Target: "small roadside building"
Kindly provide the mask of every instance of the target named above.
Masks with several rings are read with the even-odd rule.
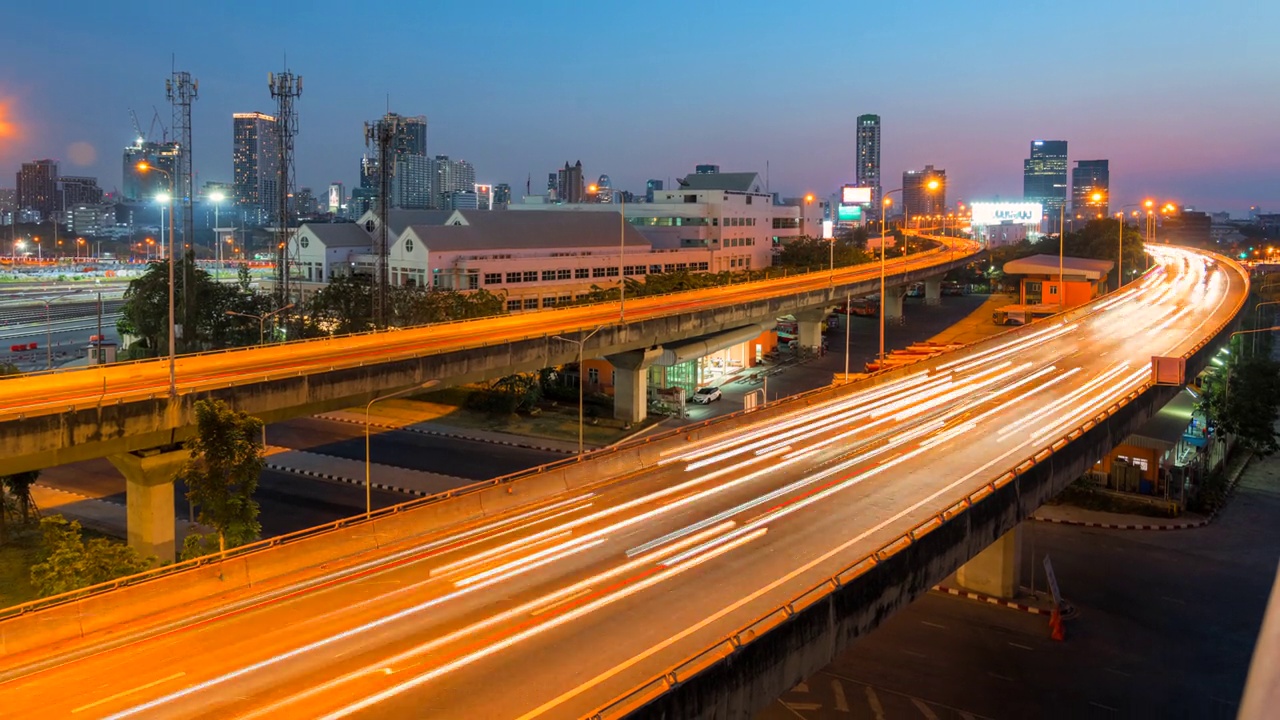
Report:
[[[1084,304],[1103,294],[1106,288],[1108,274],[1115,264],[1111,261],[1072,257],[1060,258],[1055,255],[1039,254],[1007,262],[1003,267],[1003,272],[1010,276],[1021,276],[1019,286],[1019,305],[1057,305],[1064,309]]]

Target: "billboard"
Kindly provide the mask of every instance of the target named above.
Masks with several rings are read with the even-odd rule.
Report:
[[[863,208],[859,205],[850,205],[841,203],[838,207],[837,218],[838,222],[856,222],[861,221],[863,216],[862,212]]]
[[[997,225],[1007,222],[1019,224],[1040,224],[1043,215],[1042,204],[1032,202],[975,202],[970,205],[973,225]]]
[[[869,205],[872,201],[872,188],[868,187],[861,187],[850,185],[843,185],[841,193],[841,204],[846,205]]]
[[[834,223],[830,220],[822,220],[822,239],[834,239]]]

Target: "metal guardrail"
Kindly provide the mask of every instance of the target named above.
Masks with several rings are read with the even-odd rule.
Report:
[[[317,338],[302,338],[263,345],[220,349],[178,355],[177,360],[215,356],[238,352],[251,352],[317,342],[327,343],[364,337],[401,333],[429,328],[443,327],[506,316],[506,313],[481,317],[445,321],[403,328],[393,328]],[[804,279],[805,275],[830,277],[830,270],[816,270],[811,272],[710,287],[692,291],[681,291],[641,296],[645,299],[666,298],[720,288],[765,285],[782,280]],[[917,260],[924,257],[949,253],[945,246],[939,246],[889,261],[889,265],[904,265],[910,260]],[[84,368],[58,368],[2,377],[0,383],[5,380],[78,371]],[[600,302],[546,309],[536,312],[564,312],[586,308],[599,308],[618,304],[613,301]],[[147,363],[168,362],[164,357],[128,360],[112,363],[111,368]],[[548,334],[534,334],[502,339],[503,344],[550,337]],[[481,343],[472,345],[451,346],[447,351],[452,352],[486,347],[492,343]],[[842,267],[837,271],[848,275],[851,268],[863,273],[870,263]],[[580,327],[557,329],[555,333],[591,329],[594,324]],[[409,357],[419,357],[425,353],[412,352]],[[903,272],[928,268],[906,268]],[[333,368],[346,368],[352,365],[337,365]],[[947,262],[955,262],[952,257]],[[379,363],[389,361],[380,359]]]
[[[1152,379],[1072,430],[1014,465],[996,478],[943,511],[934,515],[905,533],[866,554],[841,571],[826,578],[754,621],[723,637],[686,660],[671,666],[663,673],[641,684],[607,704],[588,717],[597,720],[621,717],[645,705],[699,672],[709,667],[826,596],[857,580],[860,576],[913,544],[926,535],[958,517],[992,494],[1069,444],[1156,385]],[[1188,359],[1219,335],[1234,321],[1248,296],[1246,292],[1227,321],[1222,322],[1205,338],[1181,356]],[[1248,288],[1249,276],[1238,263],[1222,256],[1216,256],[1240,272]],[[1104,296],[1089,304],[1094,305],[1108,296]]]

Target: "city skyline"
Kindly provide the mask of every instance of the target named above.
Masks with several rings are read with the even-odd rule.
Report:
[[[432,53],[438,68],[407,61],[424,24],[403,22],[379,53],[340,43],[317,43],[327,12],[288,15],[273,8],[257,8],[263,30],[246,29],[238,13],[212,8],[183,8],[177,17],[143,11],[124,17],[87,3],[62,24],[68,49],[38,64],[0,69],[0,172],[11,178],[23,162],[49,157],[60,161],[61,173],[96,176],[106,191],[121,187],[120,154],[134,139],[129,110],[137,112],[145,132],[154,110],[169,124],[163,82],[172,66],[199,79],[202,93],[193,108],[197,183],[231,180],[232,112],[275,111],[264,80],[286,67],[307,78],[307,94],[299,99],[298,187],[357,186],[363,122],[386,111],[427,116],[433,129],[431,153],[466,159],[482,171],[479,180],[522,188],[525,179],[560,167],[565,157],[582,158],[586,175],[610,174],[616,188],[639,193],[648,178],[672,179],[707,161],[730,171],[760,171],[779,194],[826,193],[856,177],[855,117],[880,114],[883,124],[882,177],[929,164],[950,169],[952,198],[1021,198],[1021,164],[1028,141],[1048,137],[1069,140],[1074,159],[1108,157],[1118,203],[1153,195],[1211,211],[1280,205],[1280,143],[1274,142],[1275,101],[1255,90],[1268,82],[1263,29],[1280,11],[1227,1],[1210,8],[1107,7],[1111,23],[1089,23],[1081,7],[1032,10],[1012,3],[988,3],[980,13],[945,7],[918,15],[903,9],[867,10],[858,23],[878,26],[880,36],[945,32],[930,54],[854,63],[847,43],[837,42],[845,10],[837,3],[815,3],[799,14],[762,4],[737,6],[736,15],[682,5],[672,31],[654,35],[649,17],[627,8],[535,11],[513,3],[496,3],[493,12],[511,22],[479,24],[458,8],[439,8],[430,22],[450,31],[432,35],[454,52]],[[1017,89],[1035,87],[1038,65],[1019,58],[1043,52],[1042,27],[1098,46],[1107,82],[1063,80],[1041,101],[1027,102]],[[770,39],[749,64],[730,59],[720,50],[761,31]],[[85,73],[86,60],[109,53],[118,60],[109,79]],[[34,27],[50,21],[47,9],[16,8],[15,23]],[[23,35],[12,44],[21,56],[42,52],[44,41]],[[609,73],[579,71],[601,54],[612,58]],[[173,27],[201,27],[200,35],[163,42]],[[978,45],[964,39],[979,30],[1001,42]],[[540,73],[521,70],[549,46],[557,51],[539,59]],[[963,59],[951,72],[937,72],[940,57]],[[1232,25],[1233,9],[1251,14],[1247,27]],[[719,77],[713,92],[698,79],[704,70]],[[1228,56],[1204,56],[1200,49],[1231,46]],[[118,43],[136,35],[146,43]]]

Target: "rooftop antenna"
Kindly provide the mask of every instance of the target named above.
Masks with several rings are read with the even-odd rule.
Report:
[[[166,95],[172,106],[172,122],[177,149],[172,176],[174,211],[181,213],[181,244],[170,238],[170,259],[176,257],[173,248],[186,248],[181,255],[188,261],[185,265],[183,275],[183,337],[189,344],[194,338],[194,326],[190,321],[190,314],[194,301],[194,216],[192,203],[193,177],[192,124],[192,103],[198,98],[198,83],[189,72],[174,69],[166,83]]]
[[[374,290],[374,305],[375,327],[384,328],[390,325],[389,307],[389,220],[391,182],[395,167],[391,147],[400,129],[400,118],[388,112],[386,116],[372,124],[365,123],[365,145],[376,147],[376,155],[379,186],[378,194],[379,236],[375,245],[376,259]]]

